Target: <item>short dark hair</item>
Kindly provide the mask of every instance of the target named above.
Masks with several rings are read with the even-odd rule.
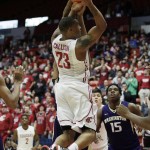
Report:
[[[27,113],[23,113],[21,116],[22,119],[24,115],[25,116],[28,118],[29,118],[29,116]]]
[[[64,32],[68,30],[70,26],[71,27],[75,22],[75,18],[68,16],[70,17],[65,17],[60,20],[59,24],[59,28],[60,32]]]
[[[96,88],[92,90],[92,93],[100,93],[102,96],[102,93],[100,89],[98,88]]]
[[[108,91],[110,87],[114,85],[115,86],[119,89],[119,93],[122,94],[122,90],[121,89],[118,85],[119,84],[112,83],[114,84],[111,84],[107,87],[106,92],[107,95],[108,93]]]

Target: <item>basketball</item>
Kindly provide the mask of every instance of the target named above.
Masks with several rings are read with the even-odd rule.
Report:
[[[72,8],[74,11],[80,11],[83,6],[82,0],[72,0],[73,3]]]

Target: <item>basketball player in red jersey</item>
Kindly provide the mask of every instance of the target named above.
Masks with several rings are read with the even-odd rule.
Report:
[[[57,29],[52,36],[52,43],[53,53],[59,73],[59,82],[55,86],[55,93],[57,105],[57,114],[59,122],[63,130],[63,134],[57,138],[55,142],[52,146],[52,150],[56,148],[59,150],[63,149],[60,147],[66,148],[69,150],[80,150],[84,148],[94,141],[95,138],[96,122],[95,123],[96,112],[93,107],[91,100],[91,95],[92,90],[88,84],[88,79],[90,75],[89,72],[89,61],[88,50],[100,37],[106,28],[106,23],[100,11],[96,7],[91,0],[83,0],[84,5],[88,7],[94,18],[96,26],[90,29],[90,30],[86,35],[82,36],[81,27],[78,20],[72,17],[63,17],[59,23],[59,33]],[[74,143],[75,131],[82,133]]]

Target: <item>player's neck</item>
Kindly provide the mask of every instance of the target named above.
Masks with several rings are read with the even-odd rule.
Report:
[[[115,110],[116,109],[116,105],[117,106],[121,103],[120,100],[119,101],[113,102],[110,101],[108,104],[110,108]]]
[[[63,34],[61,39],[60,37],[60,41],[68,40],[70,38],[68,36],[64,35]]]
[[[63,35],[61,39],[59,40],[62,41],[72,39],[76,39],[76,38],[71,36]]]
[[[23,129],[26,130],[28,129],[28,125],[26,125],[22,126]]]

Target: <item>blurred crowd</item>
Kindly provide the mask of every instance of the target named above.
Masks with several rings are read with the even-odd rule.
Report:
[[[30,125],[34,126],[40,138],[40,145],[51,145],[52,141],[54,121],[56,116],[56,107],[54,94],[53,87],[54,86],[51,78],[53,71],[52,67],[54,59],[52,53],[52,49],[51,45],[50,40],[44,41],[38,41],[34,38],[27,41],[15,41],[11,40],[2,46],[0,50],[1,53],[0,58],[0,73],[4,76],[6,84],[11,92],[13,88],[13,83],[12,72],[13,68],[19,65],[23,65],[25,69],[25,76],[23,82],[21,86],[20,97],[18,108],[14,110],[10,109],[4,103],[2,99],[0,102],[0,131],[2,135],[6,150],[13,149],[11,146],[11,141],[13,132],[20,124],[20,120],[21,114],[25,112],[30,115],[29,119]],[[121,100],[125,100],[139,105],[144,115],[147,115],[148,111],[147,107],[147,101],[149,101],[150,95],[150,39],[143,31],[131,33],[130,35],[124,35],[115,31],[107,31],[94,46],[90,49],[91,63],[91,75],[89,82],[93,89],[97,87],[102,91],[103,102],[107,104],[106,89],[110,83],[115,83],[119,85],[122,89],[122,93]]]

